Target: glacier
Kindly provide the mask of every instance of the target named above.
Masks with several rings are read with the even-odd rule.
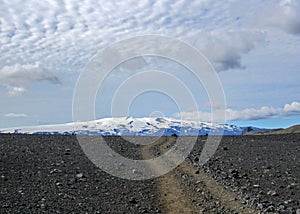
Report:
[[[161,117],[154,118],[150,117],[136,118],[129,117],[109,118],[105,118],[91,121],[49,125],[20,127],[1,129],[0,133],[29,134],[38,134],[61,135],[91,135],[114,136],[167,136],[174,134],[181,136],[189,136],[204,135],[214,133],[219,130],[225,135],[241,135],[245,129],[250,127],[242,127],[234,125],[224,124],[218,124],[207,122],[201,122]],[[251,127],[252,130],[259,130],[259,128]]]

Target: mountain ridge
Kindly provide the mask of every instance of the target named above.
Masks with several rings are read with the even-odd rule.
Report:
[[[234,125],[224,124],[218,124],[207,122],[202,122],[182,120],[163,117],[152,118],[148,117],[139,118],[127,117],[120,117],[118,118],[105,118],[92,121],[61,124],[38,126],[34,126],[10,128],[0,130],[0,133],[30,134],[49,134],[72,135],[70,134],[89,135],[118,136],[127,135],[150,136],[165,135],[165,136],[174,134],[183,136],[192,135],[220,134],[224,133],[224,135],[242,135],[246,127],[242,127]],[[253,130],[260,130],[260,128],[254,127],[249,127]]]
[[[264,130],[251,130],[247,132],[244,132],[243,135],[265,135],[282,134],[300,134],[300,125],[294,125],[287,128],[270,129]]]

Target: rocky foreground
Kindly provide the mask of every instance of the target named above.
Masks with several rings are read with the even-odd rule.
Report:
[[[300,212],[300,134],[284,135],[249,136],[224,137],[217,151],[211,160],[203,166],[198,165],[199,158],[206,137],[199,137],[190,156],[176,169],[161,177],[149,180],[135,181],[113,177],[99,169],[87,158],[79,145],[75,136],[23,135],[0,134],[0,213],[296,213]],[[165,137],[156,144],[145,146],[132,144],[119,137],[105,137],[106,141],[114,150],[127,157],[135,159],[148,159],[162,154],[176,141],[176,137]],[[144,141],[146,137],[135,137],[134,141]]]
[[[290,134],[288,135],[243,136],[229,137],[223,137],[222,142],[214,156],[204,167],[204,171],[211,174],[215,180],[242,196],[245,204],[255,208],[261,212],[278,213],[300,213],[300,134]],[[191,154],[192,157],[198,154],[196,147]]]

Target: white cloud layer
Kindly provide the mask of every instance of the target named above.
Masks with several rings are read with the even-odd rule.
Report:
[[[295,34],[299,35],[300,33],[300,5],[298,0],[283,0],[278,3],[273,3],[268,5],[266,9],[262,11],[257,20],[260,25],[265,26],[269,26],[278,28],[289,34]]]
[[[40,64],[36,63],[35,65],[21,65],[17,64],[13,66],[7,66],[3,67],[0,71],[0,85],[2,85],[6,87],[7,88],[10,95],[18,95],[23,94],[26,90],[26,86],[34,82],[47,81],[53,84],[60,84],[60,81],[58,77],[53,73],[42,66]]]
[[[40,1],[5,0],[0,2],[1,22],[0,38],[2,43],[0,49],[0,70],[4,65],[27,64],[33,64],[37,61],[54,71],[79,71],[95,53],[105,46],[114,41],[136,35],[151,34],[163,34],[182,39],[186,39],[200,35],[207,35],[201,46],[213,61],[219,71],[231,68],[241,68],[241,54],[246,53],[253,48],[259,36],[250,33],[230,33],[226,34],[227,29],[233,29],[232,25],[237,25],[233,18],[228,12],[229,2],[217,2],[202,0],[164,0],[158,1],[144,0],[136,1],[132,0],[120,1],[104,1],[84,0],[80,1],[72,0],[52,1],[48,0]],[[222,33],[212,32],[216,29],[223,29]]]
[[[254,31],[249,28],[240,28],[236,19],[229,11],[233,1],[180,0],[175,1],[169,0],[154,1],[148,0],[140,0],[137,4],[135,0],[117,1],[71,0],[53,1],[49,0],[39,1],[4,0],[0,2],[1,22],[0,38],[1,42],[0,51],[0,69],[6,66],[13,66],[17,64],[32,64],[38,62],[55,72],[64,71],[80,71],[88,62],[95,53],[105,46],[117,40],[127,38],[131,36],[145,34],[164,34],[187,40],[192,39],[197,47],[210,59],[218,72],[230,69],[243,69],[242,57],[264,40],[265,35],[259,31]],[[289,33],[300,34],[299,4],[292,0],[286,0],[276,4],[270,4],[258,19],[261,26],[269,25],[278,27]],[[19,94],[23,92],[24,88],[15,87],[14,91]]]
[[[252,108],[248,108],[241,110],[234,110],[229,108],[225,110],[226,120],[229,121],[241,121],[256,120],[263,119],[280,118],[295,115],[300,115],[300,102],[293,102],[290,104],[285,104],[283,108],[276,108],[265,106],[264,106],[259,109]],[[212,116],[210,112],[180,112],[182,113],[177,113],[174,115],[177,119],[181,117],[188,120],[193,120],[194,118],[198,118],[197,114],[198,114],[201,121],[211,121],[211,116]],[[219,121],[223,120],[222,115],[224,115],[224,111],[218,110],[216,110],[216,114],[214,115],[214,119],[215,121]]]
[[[195,1],[180,0],[175,2],[170,0],[160,1],[142,0],[137,2],[133,0],[119,1],[103,1],[85,0],[79,1],[73,0],[51,1],[52,0],[38,1],[4,0],[0,2],[1,22],[0,38],[2,43],[0,48],[1,51],[0,62],[11,65],[17,63],[24,64],[24,62],[32,64],[36,61],[43,62],[48,65],[61,69],[73,71],[83,67],[92,56],[104,46],[116,40],[139,34],[163,33],[177,37],[183,37],[188,33],[205,26],[205,20],[211,20],[210,13],[205,10],[207,4],[206,1]]]
[[[6,113],[8,114],[4,114],[4,117],[15,118],[19,118],[25,117],[29,116],[23,113]]]
[[[131,0],[120,1],[68,0],[55,1],[47,0],[41,1],[3,0],[0,4],[1,21],[0,40],[0,69],[6,66],[12,66],[16,64],[33,64],[37,61],[54,71],[78,71],[84,67],[95,53],[105,46],[117,40],[127,38],[131,36],[145,34],[164,34],[182,39],[196,38],[198,46],[212,61],[218,71],[230,69],[240,69],[244,67],[242,63],[242,56],[255,48],[257,44],[263,40],[263,34],[257,31],[253,32],[250,28],[240,28],[239,22],[234,15],[230,14],[230,7],[240,3],[225,0],[221,2],[202,0],[162,0],[158,1],[144,0],[137,1]],[[287,32],[296,34],[300,33],[299,6],[295,0],[285,0],[278,4],[270,4],[258,19],[261,26],[269,25],[281,28]],[[261,1],[257,8],[265,4]]]

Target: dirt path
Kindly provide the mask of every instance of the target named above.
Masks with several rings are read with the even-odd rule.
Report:
[[[195,213],[196,208],[191,203],[188,198],[185,191],[181,187],[177,177],[174,172],[170,172],[162,176],[157,179],[157,185],[158,195],[162,202],[162,207],[164,211],[168,213]],[[164,139],[160,138],[159,140],[146,147],[142,150],[142,155],[143,159],[149,159],[153,157],[151,153],[152,147],[157,147],[164,143]],[[160,172],[160,170],[163,170],[162,166],[150,165],[150,168],[156,172]]]
[[[203,213],[212,212],[210,209],[213,205],[223,207],[226,213],[254,213],[258,212],[244,206],[239,198],[236,194],[215,181],[211,176],[205,173],[198,171],[195,173],[197,168],[186,162],[184,162],[175,169],[165,175],[158,178],[158,184],[157,186],[158,194],[161,199],[164,211],[168,213]],[[164,137],[146,147],[142,150],[142,155],[144,159],[151,159],[156,153],[159,155],[167,150],[174,142],[174,138],[170,137]],[[184,186],[184,182],[188,182],[185,178],[189,178],[189,182],[200,183],[201,187],[204,191],[196,192]],[[161,166],[156,166],[152,165],[151,168],[156,171],[161,170]],[[210,197],[212,201],[206,203],[202,203]],[[165,161],[171,161],[170,159]]]

